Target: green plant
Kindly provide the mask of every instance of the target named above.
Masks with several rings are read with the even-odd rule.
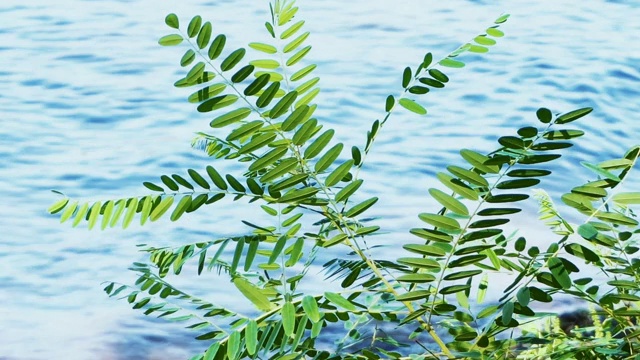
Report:
[[[407,67],[402,74],[402,93],[385,99],[383,120],[374,120],[363,146],[353,146],[345,159],[343,143],[331,143],[335,130],[325,128],[314,115],[319,78],[311,76],[317,65],[305,62],[310,49],[294,0],[276,0],[270,4],[271,18],[265,25],[270,41],[248,44],[260,57],[247,62],[245,48],[228,49],[225,35],[212,36],[212,25],[196,15],[181,32],[162,37],[158,43],[167,46],[189,43],[180,64],[191,69],[174,85],[198,89],[187,98],[200,112],[216,114],[210,123],[213,133],[199,133],[192,145],[205,151],[214,160],[239,162],[246,170],[240,175],[222,174],[211,164],[202,171],[187,169],[187,175],[161,175],[161,183],[143,183],[154,194],[95,202],[71,201],[66,196],[48,209],[76,226],[85,221],[89,228],[127,226],[137,217],[142,225],[168,215],[172,221],[227,197],[251,202],[273,217],[273,224],[258,224],[242,218],[251,231],[242,235],[170,247],[142,246],[149,256],[149,263],[134,263],[131,269],[139,275],[133,286],[110,283],[104,289],[112,297],[121,296],[145,314],[185,323],[211,345],[194,359],[277,358],[281,359],[396,358],[613,358],[632,357],[639,349],[634,319],[639,314],[639,263],[635,258],[638,224],[630,205],[640,203],[640,192],[607,192],[618,188],[637,161],[640,147],[633,147],[623,158],[583,165],[594,171],[597,179],[572,189],[561,199],[586,217],[578,227],[563,218],[546,192],[536,192],[542,218],[559,239],[545,250],[529,244],[523,235],[504,235],[502,226],[510,221],[510,215],[520,212],[519,202],[530,197],[522,189],[533,187],[552,172],[543,166],[561,156],[556,152],[572,146],[571,140],[584,134],[566,125],[592,112],[588,107],[557,116],[543,107],[535,114],[543,128],[523,127],[514,135],[499,137],[497,149],[485,155],[469,149],[460,150],[462,160],[436,175],[441,186],[428,191],[443,208],[419,214],[426,227],[410,229],[416,241],[402,245],[407,255],[396,260],[374,258],[366,241],[381,229],[360,216],[377,203],[378,198],[358,199],[358,191],[365,182],[358,177],[379,134],[395,110],[402,108],[422,116],[428,111],[413,98],[445,86],[449,79],[444,70],[465,66],[458,56],[466,52],[485,53],[503,34],[499,27],[509,16],[501,16],[486,31],[436,63],[429,52],[416,67]],[[588,302],[608,318],[603,325],[612,336],[582,335],[563,339],[556,330],[527,331],[527,325],[550,315],[535,311],[535,302],[547,303],[561,293]],[[216,269],[219,275],[229,277],[237,291],[257,308],[256,315],[244,315],[181,291],[170,283],[170,274],[179,275],[187,261],[197,264],[197,275]],[[319,252],[331,246],[344,246],[350,254],[324,265],[330,279],[341,279],[342,290],[307,294],[298,289]],[[330,352],[317,346],[328,323],[343,322],[346,334]],[[596,285],[591,277],[575,278],[580,269],[571,260],[584,261],[583,268],[594,267],[609,281]],[[513,273],[513,282],[504,287],[491,281],[490,273]],[[482,304],[489,287],[503,294],[497,303]],[[384,323],[406,329],[405,335],[387,336]],[[167,26],[181,30],[177,15],[166,16]]]

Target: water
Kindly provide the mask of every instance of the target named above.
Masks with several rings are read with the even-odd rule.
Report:
[[[184,20],[197,13],[214,22],[214,31],[225,32],[234,46],[267,39],[262,26],[268,15],[267,7],[248,0],[226,2],[194,1],[179,3],[106,0],[21,1],[3,0],[0,6],[2,42],[0,46],[0,186],[0,304],[0,359],[153,359],[182,358],[202,348],[181,327],[147,319],[124,302],[108,299],[101,290],[103,280],[132,281],[126,269],[132,261],[144,259],[134,246],[142,241],[160,245],[206,240],[247,230],[237,222],[240,217],[266,219],[259,214],[246,214],[248,207],[212,207],[177,222],[161,221],[152,226],[101,232],[62,226],[44,210],[57,198],[48,189],[56,188],[75,198],[105,199],[146,193],[140,183],[167,173],[182,173],[187,168],[203,169],[208,158],[188,146],[195,131],[207,130],[208,116],[199,115],[184,99],[189,93],[171,86],[180,75],[178,50],[156,46],[157,38],[168,31],[163,22],[164,14],[175,11]],[[397,113],[385,128],[361,177],[367,179],[363,196],[381,195],[379,204],[370,214],[384,218],[378,222],[389,234],[387,244],[410,239],[404,230],[419,224],[414,214],[434,207],[426,192],[436,171],[451,163],[461,164],[456,151],[462,146],[486,151],[494,149],[497,136],[513,133],[516,127],[535,124],[534,110],[542,105],[560,112],[591,105],[595,112],[577,126],[588,133],[557,166],[558,172],[544,184],[554,197],[588,178],[588,171],[577,164],[580,160],[595,161],[621,155],[638,141],[640,50],[636,43],[639,30],[640,6],[633,2],[568,1],[550,6],[548,2],[514,2],[505,7],[489,2],[426,3],[416,0],[399,2],[354,0],[349,2],[330,0],[301,3],[314,48],[310,57],[317,63],[323,91],[318,99],[320,120],[337,129],[337,140],[361,146],[371,121],[382,115],[384,96],[398,91],[402,68],[418,62],[427,50],[440,57],[481,31],[504,11],[514,15],[504,28],[507,35],[487,56],[466,56],[467,68],[450,72],[451,86],[422,98],[430,113],[426,118]],[[201,284],[192,279],[183,280],[184,285],[223,304],[234,305],[234,294],[208,273]],[[514,223],[538,231],[538,227],[520,220]],[[553,240],[547,235],[540,235],[540,244]],[[338,248],[326,258],[344,253]],[[530,216],[536,204],[529,202]]]

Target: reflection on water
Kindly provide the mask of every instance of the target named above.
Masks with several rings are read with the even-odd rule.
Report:
[[[44,211],[55,198],[48,190],[54,187],[76,198],[130,196],[145,193],[140,183],[166,173],[204,167],[208,159],[188,146],[194,132],[205,129],[210,119],[196,113],[183,92],[171,85],[179,77],[178,52],[156,46],[157,37],[167,32],[162,19],[171,10],[186,18],[198,13],[213,21],[216,30],[229,33],[229,42],[238,45],[266,38],[262,26],[269,10],[248,0],[224,2],[195,1],[177,3],[106,0],[21,1],[5,0],[0,5],[2,43],[0,47],[0,157],[0,220],[0,359],[152,359],[181,358],[201,348],[183,328],[147,318],[131,310],[126,302],[109,299],[101,292],[103,280],[132,281],[132,275],[124,271],[132,261],[143,259],[134,245],[143,241],[161,245],[203,240],[247,230],[237,221],[241,216],[261,218],[246,206],[214,207],[182,219],[178,224],[161,221],[152,227],[93,232],[61,226]],[[588,132],[575,149],[554,168],[560,171],[545,184],[554,196],[590,176],[577,162],[617,156],[638,141],[638,81],[640,77],[640,52],[633,42],[640,26],[631,19],[640,18],[640,8],[632,3],[568,1],[553,7],[544,2],[502,8],[492,2],[427,3],[417,0],[398,2],[358,0],[348,2],[330,1],[301,3],[314,46],[311,58],[316,59],[322,79],[320,119],[338,130],[337,139],[349,145],[362,143],[370,122],[380,116],[386,94],[398,91],[402,68],[419,61],[427,50],[442,56],[479,31],[505,10],[514,15],[505,28],[507,35],[487,56],[467,56],[469,67],[450,73],[451,85],[424,98],[430,114],[424,118],[399,113],[387,124],[364,172],[364,196],[376,194],[382,198],[370,215],[383,217],[378,224],[390,233],[379,241],[392,246],[410,238],[404,230],[417,225],[416,214],[434,205],[425,195],[432,176],[447,163],[460,163],[456,151],[461,147],[491,150],[498,135],[511,133],[515,127],[534,124],[534,109],[543,105],[559,112],[591,105],[596,111],[579,126]],[[208,274],[200,280],[180,279],[186,288],[237,309],[235,293]],[[523,217],[515,220],[514,225],[540,230]],[[218,163],[222,170],[234,172],[235,166]],[[337,248],[327,258],[344,254]],[[552,240],[544,235],[537,238],[542,243]]]

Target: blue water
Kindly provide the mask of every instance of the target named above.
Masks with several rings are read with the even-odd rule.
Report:
[[[157,38],[169,31],[162,21],[167,12],[176,12],[184,20],[197,13],[214,22],[214,30],[226,33],[234,46],[268,39],[262,26],[268,15],[268,7],[250,0],[165,2],[102,0],[1,0],[0,11],[0,225],[0,359],[181,359],[205,346],[189,340],[191,335],[180,327],[149,319],[130,309],[126,302],[108,299],[101,290],[107,280],[130,282],[133,276],[126,269],[132,261],[143,259],[135,244],[174,245],[246,231],[238,219],[265,218],[248,207],[225,204],[187,216],[177,223],[162,220],[152,226],[101,232],[61,225],[44,210],[58,198],[48,190],[54,188],[78,199],[103,199],[146,194],[140,183],[167,173],[181,173],[188,168],[204,169],[209,159],[188,145],[195,131],[207,130],[209,118],[198,113],[185,99],[189,92],[171,86],[180,75],[180,50],[157,47]],[[568,157],[563,157],[544,186],[555,198],[590,176],[577,162],[599,160],[622,155],[626,149],[640,142],[640,48],[638,44],[640,5],[636,2],[611,1],[517,2],[464,1],[450,2],[351,0],[300,1],[314,48],[310,56],[317,64],[323,90],[317,101],[322,105],[317,114],[324,123],[337,129],[337,139],[349,145],[362,145],[371,122],[382,115],[384,97],[390,93],[398,93],[402,68],[419,62],[427,50],[440,58],[481,31],[505,11],[513,17],[503,28],[508,35],[484,56],[466,56],[467,68],[450,72],[451,86],[422,98],[430,113],[425,118],[398,112],[385,128],[361,176],[367,180],[361,197],[379,195],[380,203],[369,214],[383,218],[378,222],[388,233],[380,241],[392,246],[410,238],[405,230],[418,224],[415,214],[433,208],[434,203],[426,195],[434,174],[448,164],[461,164],[457,151],[461,147],[492,151],[497,136],[511,134],[518,126],[535,125],[534,110],[542,105],[559,112],[586,106],[594,107],[594,113],[576,125],[587,132]],[[235,293],[209,273],[199,279],[178,279],[185,288],[237,309]],[[536,233],[541,227],[521,219],[513,223]],[[219,162],[215,165],[224,172],[238,169]],[[542,244],[553,239],[543,232],[536,239]],[[343,255],[344,250],[336,249],[325,258]],[[530,217],[536,209],[533,200],[527,204]],[[630,181],[627,188],[638,188],[639,182]]]

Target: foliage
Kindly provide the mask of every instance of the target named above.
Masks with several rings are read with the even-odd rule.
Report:
[[[460,160],[435,176],[440,183],[427,191],[443,208],[418,214],[425,227],[409,229],[415,241],[401,245],[407,254],[395,260],[374,258],[365,239],[379,233],[381,228],[362,216],[377,203],[378,197],[362,199],[358,192],[365,182],[358,176],[382,128],[397,109],[425,115],[428,111],[417,99],[450,82],[445,72],[466,65],[459,57],[467,52],[484,53],[504,34],[499,28],[509,15],[500,16],[490,28],[437,62],[429,52],[416,66],[403,69],[400,96],[389,95],[384,102],[384,118],[373,122],[363,144],[345,151],[345,144],[332,141],[335,133],[315,117],[319,78],[313,76],[316,65],[307,61],[312,46],[306,44],[309,34],[293,0],[276,0],[270,4],[271,18],[265,24],[268,41],[249,43],[248,49],[231,47],[223,34],[213,35],[211,23],[196,15],[183,27],[175,14],[168,15],[165,23],[176,31],[158,40],[164,46],[188,45],[180,63],[186,74],[174,86],[196,89],[188,98],[203,113],[212,113],[211,132],[199,132],[192,145],[210,155],[213,164],[184,174],[161,175],[159,182],[145,182],[149,195],[91,202],[72,201],[65,196],[48,210],[74,226],[86,222],[88,228],[127,227],[135,220],[142,225],[168,216],[172,222],[226,197],[238,201],[245,200],[274,217],[271,224],[258,224],[242,219],[253,231],[235,236],[171,247],[142,246],[150,261],[132,265],[139,278],[132,286],[110,283],[104,288],[109,296],[122,298],[146,314],[185,324],[210,346],[192,359],[278,358],[283,359],[467,358],[472,359],[516,358],[629,358],[639,350],[635,320],[638,315],[640,263],[636,258],[638,225],[632,206],[640,203],[639,192],[617,192],[639,157],[640,147],[634,147],[622,157],[584,166],[594,172],[594,180],[571,189],[561,200],[580,214],[583,220],[576,226],[565,219],[544,190],[535,191],[542,219],[557,239],[546,250],[530,244],[524,235],[506,235],[502,229],[530,195],[524,190],[538,185],[550,172],[549,165],[584,132],[573,127],[573,122],[591,113],[590,107],[555,115],[545,107],[537,110],[538,127],[528,126],[500,138],[494,151],[485,154],[462,148]],[[228,277],[241,295],[256,307],[256,315],[246,315],[183,292],[168,281],[169,273],[180,274],[186,263],[195,263],[198,275],[215,269],[220,277]],[[561,295],[588,302],[605,318],[596,331],[566,334],[555,327],[530,328],[551,315],[535,310],[537,303],[549,303]],[[342,290],[307,293],[298,290],[319,253],[332,246],[346,247],[350,255],[324,264],[328,279],[339,280]],[[334,349],[324,350],[319,346],[331,323],[342,322],[347,332]],[[238,162],[245,170],[242,174],[223,174],[214,167],[222,161]],[[606,278],[606,284],[577,274],[588,267]],[[497,273],[512,274],[513,282],[504,285],[491,279]],[[502,294],[498,302],[484,304],[488,290]],[[384,326],[400,329],[401,336],[386,335]],[[249,61],[248,50],[258,55]]]

